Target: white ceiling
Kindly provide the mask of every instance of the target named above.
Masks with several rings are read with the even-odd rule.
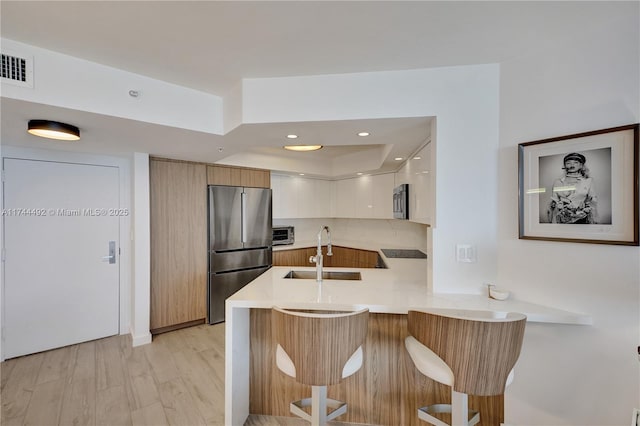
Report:
[[[521,54],[555,45],[629,12],[623,7],[612,7],[612,2],[560,2],[356,1],[223,2],[219,1],[85,1],[75,2],[2,0],[0,33],[3,37],[222,96],[241,79],[424,68],[444,66],[505,62]],[[69,149],[70,145],[45,144],[25,134],[23,121],[37,116],[82,123],[84,141],[70,149],[109,153],[127,153],[135,150],[183,159],[216,160],[221,156],[210,154],[211,143],[237,147],[225,155],[250,154],[245,158],[267,155],[283,143],[270,139],[277,132],[289,132],[291,123],[241,126],[223,137],[17,101],[2,98],[2,142]],[[345,136],[379,120],[340,122],[296,123],[297,132],[307,131],[326,141],[325,145],[388,145],[387,168],[392,155],[408,156],[428,138],[429,118],[386,119],[377,123],[385,136],[364,141]],[[336,149],[316,153],[325,157],[335,150],[333,158],[347,154]],[[177,136],[182,144],[174,145]]]

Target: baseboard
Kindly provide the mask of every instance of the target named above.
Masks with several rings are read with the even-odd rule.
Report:
[[[133,332],[131,332],[132,342],[132,347],[135,347],[151,343],[152,341],[152,337],[151,333],[148,333],[136,336]]]

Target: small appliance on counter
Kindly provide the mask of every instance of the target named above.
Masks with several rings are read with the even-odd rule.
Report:
[[[295,240],[294,226],[273,226],[273,245],[290,245],[294,244]]]
[[[208,323],[212,324],[225,321],[225,300],[271,267],[272,261],[272,198],[271,189],[224,186],[211,185],[209,189],[209,272],[208,295]]]

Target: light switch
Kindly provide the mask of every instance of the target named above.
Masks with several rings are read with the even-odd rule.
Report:
[[[474,245],[466,244],[456,244],[456,258],[457,262],[462,263],[477,263],[477,258],[476,248]]]

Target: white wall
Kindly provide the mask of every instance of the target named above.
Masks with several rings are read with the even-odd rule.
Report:
[[[505,405],[507,422],[520,425],[629,425],[633,407],[640,407],[640,371],[636,348],[640,343],[639,313],[640,251],[637,247],[518,240],[517,185],[517,143],[640,122],[640,38],[637,13],[623,22],[615,22],[606,30],[547,51],[535,52],[501,65],[500,104],[500,149],[498,197],[498,284],[511,290],[515,298],[591,314],[594,320],[592,327],[528,324],[522,354],[517,366],[515,382],[507,389]]]
[[[499,72],[497,64],[420,70],[245,80],[243,89],[244,123],[328,120],[392,117],[437,116],[437,134],[432,134],[432,140],[438,145],[434,152],[438,166],[436,189],[436,226],[433,230],[433,283],[435,292],[453,292],[482,293],[482,282],[495,280],[496,273],[497,170],[498,128],[498,88]],[[455,247],[456,243],[468,243],[478,246],[478,262],[473,264],[460,264],[455,261]]]
[[[1,39],[3,53],[6,51],[21,57],[32,57],[34,65],[34,89],[2,83],[2,96],[9,98],[79,110],[216,134],[222,134],[223,129],[222,114],[222,98],[217,96],[121,70],[7,39]],[[136,98],[129,96],[129,90],[136,90],[140,95]]]

